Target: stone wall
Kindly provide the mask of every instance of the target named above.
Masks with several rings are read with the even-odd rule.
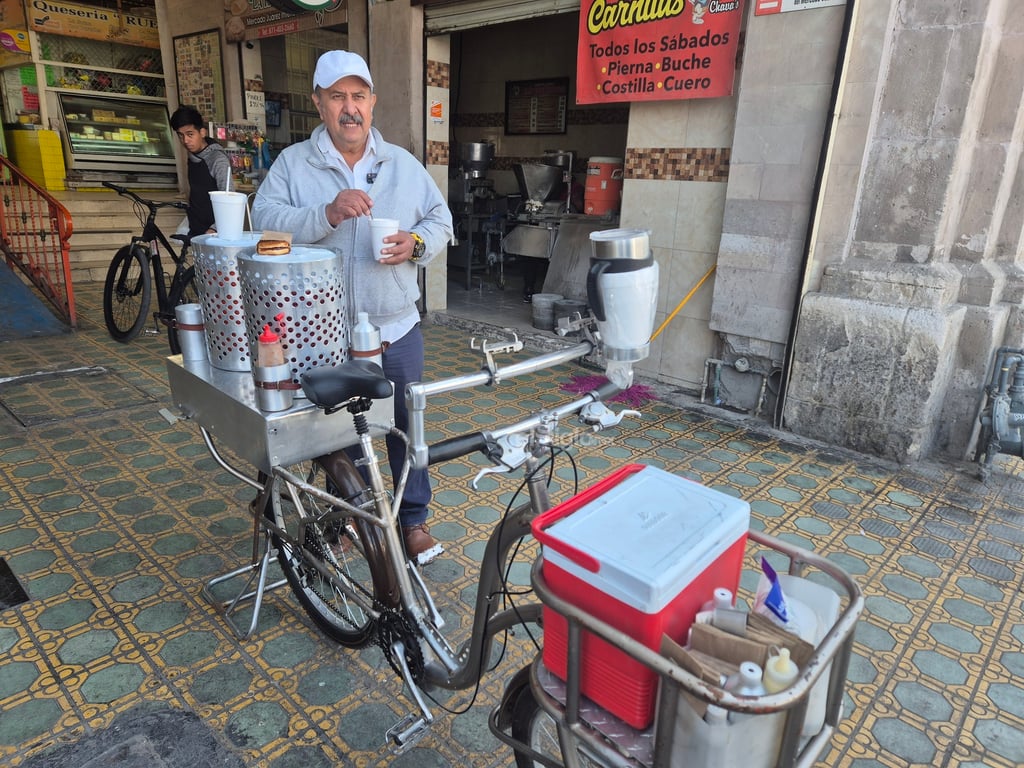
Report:
[[[849,73],[852,87],[841,104],[838,136],[864,137],[859,169],[851,152],[844,167],[832,167],[823,192],[824,201],[845,200],[847,236],[819,241],[813,255],[823,276],[803,297],[785,409],[785,426],[798,432],[898,460],[912,460],[943,452],[959,458],[971,453],[980,398],[992,352],[1002,344],[1021,347],[1019,266],[1024,182],[1020,147],[1024,137],[1024,38],[1019,7],[1005,0],[964,2],[956,6],[931,2],[890,3],[877,0],[861,4],[857,20],[874,26],[878,42],[867,42],[860,27],[851,49]],[[861,88],[863,72],[877,72],[874,89]],[[847,102],[852,125],[844,126]]]

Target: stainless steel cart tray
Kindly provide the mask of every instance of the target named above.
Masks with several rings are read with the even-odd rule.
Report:
[[[270,473],[272,466],[287,466],[358,443],[351,416],[346,413],[327,415],[306,400],[298,397],[290,410],[267,414],[256,407],[255,389],[251,373],[220,370],[206,363],[183,363],[181,355],[167,357],[168,380],[174,404],[183,415],[195,421],[239,457],[263,472]],[[367,417],[375,436],[385,433],[383,426],[393,424],[393,398],[374,401]]]

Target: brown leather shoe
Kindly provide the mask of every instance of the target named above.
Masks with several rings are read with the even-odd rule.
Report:
[[[407,556],[422,565],[431,561],[444,551],[443,549],[429,533],[428,528],[424,523],[419,525],[402,526],[402,535]]]

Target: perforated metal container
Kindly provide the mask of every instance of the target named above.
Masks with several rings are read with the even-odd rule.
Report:
[[[245,321],[249,354],[255,355],[260,331],[267,325],[280,334],[287,363],[292,366],[293,381],[297,382],[301,373],[315,367],[340,364],[347,356],[346,296],[343,275],[343,260],[339,251],[313,246],[293,245],[290,254],[282,256],[262,256],[254,253],[239,253],[238,270]]]
[[[205,322],[206,340],[210,364],[218,369],[232,371],[251,371],[250,347],[247,335],[238,269],[239,255],[254,253],[261,232],[245,232],[239,240],[228,240],[209,234],[196,237],[191,240],[196,272],[196,280]]]

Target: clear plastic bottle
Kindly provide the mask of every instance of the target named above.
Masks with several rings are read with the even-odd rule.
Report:
[[[788,648],[778,648],[776,653],[770,655],[765,665],[763,679],[765,691],[770,694],[781,691],[793,684],[799,675],[799,669],[790,657],[790,652]]]
[[[370,322],[366,312],[358,312],[356,325],[352,329],[351,335],[350,356],[357,359],[370,360],[378,365],[382,365],[382,348],[380,330]]]

